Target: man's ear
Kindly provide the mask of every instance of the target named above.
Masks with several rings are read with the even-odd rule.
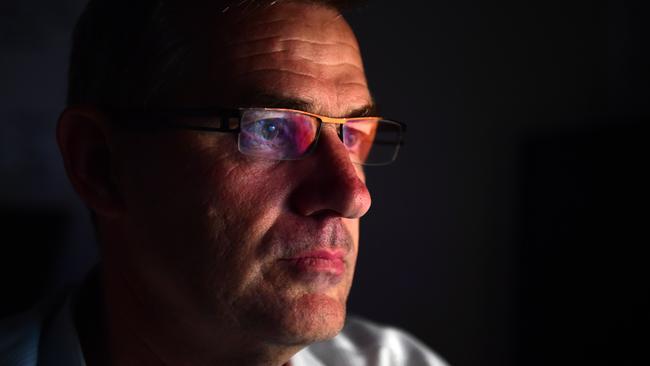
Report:
[[[119,192],[115,175],[115,158],[113,154],[111,129],[107,122],[107,117],[94,107],[86,106],[73,106],[65,109],[59,119],[57,129],[57,139],[67,174],[75,190],[88,207],[100,216],[111,217],[115,218],[123,212],[124,203]]]

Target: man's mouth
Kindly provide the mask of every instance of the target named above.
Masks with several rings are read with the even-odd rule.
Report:
[[[326,273],[337,276],[341,275],[345,270],[344,253],[340,250],[332,250],[320,249],[299,253],[299,254],[283,260],[288,262],[296,270],[300,272],[305,272]]]
[[[284,258],[279,261],[286,264],[293,277],[302,282],[314,282],[327,283],[331,285],[337,283],[342,279],[346,269],[344,257],[346,253],[342,250],[318,249],[301,252],[288,258]]]

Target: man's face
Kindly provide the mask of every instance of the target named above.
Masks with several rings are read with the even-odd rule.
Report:
[[[351,284],[358,250],[359,218],[367,212],[371,202],[362,169],[350,162],[348,153],[333,127],[323,126],[316,151],[301,161],[272,161],[249,157],[238,153],[235,134],[173,130],[143,135],[126,133],[117,174],[126,205],[125,230],[126,241],[109,250],[118,253],[128,285],[139,295],[141,303],[162,314],[177,313],[179,317],[165,320],[176,325],[199,328],[207,334],[225,326],[235,336],[240,333],[284,344],[302,344],[335,336],[344,323],[346,301]],[[197,69],[192,85],[179,89],[178,105],[245,106],[297,106],[328,116],[344,116],[371,104],[357,42],[345,20],[331,9],[298,3],[282,3],[240,19],[227,36],[214,41],[203,61],[209,69]]]

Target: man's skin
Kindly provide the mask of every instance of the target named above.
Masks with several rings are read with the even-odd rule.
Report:
[[[68,175],[81,198],[95,212],[99,238],[102,244],[108,352],[114,365],[283,365],[304,346],[335,336],[344,325],[345,310],[358,252],[359,218],[368,211],[371,201],[361,167],[351,163],[348,152],[332,126],[324,126],[315,152],[307,158],[295,161],[269,161],[248,157],[238,152],[235,134],[172,130],[138,134],[112,128],[104,114],[91,106],[73,106],[65,111],[58,125],[58,138]],[[194,74],[178,84],[172,102],[179,106],[265,106],[298,108],[328,116],[348,116],[365,112],[372,106],[357,42],[346,21],[333,9],[304,3],[281,2],[262,11],[252,13],[234,22],[227,38],[218,35],[217,26],[207,21],[205,38],[211,40],[202,60],[196,60]],[[344,274],[333,277],[329,269],[311,272],[296,264],[302,253],[317,249],[344,254]],[[87,356],[89,366],[93,359],[106,359],[105,355]]]

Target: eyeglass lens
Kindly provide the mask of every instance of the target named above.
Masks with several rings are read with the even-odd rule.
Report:
[[[241,119],[239,139],[239,150],[245,154],[273,160],[288,160],[299,159],[310,153],[318,134],[319,123],[317,118],[296,112],[261,109],[252,109],[244,112]],[[361,119],[349,121],[343,125],[341,133],[343,142],[350,153],[351,160],[355,163],[367,165],[378,165],[390,163],[395,159],[401,136],[401,125],[390,121],[371,119],[365,120]]]

